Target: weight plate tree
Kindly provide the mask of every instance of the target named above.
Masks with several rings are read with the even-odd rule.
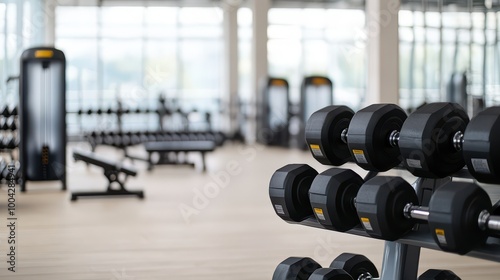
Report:
[[[26,181],[45,181],[58,180],[62,181],[62,189],[66,190],[66,102],[65,98],[66,88],[65,76],[66,66],[65,56],[62,51],[52,48],[34,48],[24,51],[21,57],[19,101],[20,137],[21,187],[21,191],[26,191]]]

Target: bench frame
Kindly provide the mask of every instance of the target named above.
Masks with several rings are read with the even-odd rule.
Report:
[[[76,201],[80,197],[107,196],[136,196],[141,199],[145,198],[144,197],[144,191],[130,191],[126,189],[126,182],[129,176],[136,176],[137,173],[133,170],[125,168],[117,164],[110,164],[110,162],[102,160],[97,157],[93,154],[83,154],[78,152],[74,152],[73,155],[75,161],[81,160],[88,164],[91,164],[103,168],[104,176],[108,179],[108,183],[107,187],[105,191],[79,192],[73,192],[71,195],[71,201]],[[119,175],[123,173],[126,177],[122,180]],[[119,188],[117,189],[112,187],[114,184],[118,184]]]

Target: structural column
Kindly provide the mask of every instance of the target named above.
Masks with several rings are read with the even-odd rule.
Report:
[[[399,45],[398,22],[398,15],[400,4],[400,0],[371,0],[366,2],[366,27],[367,43],[368,65],[368,73],[365,105],[376,103],[399,103]]]
[[[252,51],[253,72],[252,93],[251,103],[256,105],[254,108],[254,113],[258,113],[258,108],[261,108],[262,96],[261,92],[268,75],[268,65],[267,50],[268,36],[267,32],[268,26],[268,12],[271,6],[271,0],[252,0],[251,5],[253,13],[253,28]],[[251,123],[249,135],[251,137],[257,136],[259,132],[256,125],[257,119],[255,118]],[[255,141],[255,137],[253,139],[248,139],[252,142]]]
[[[228,131],[231,135],[236,131],[238,126],[239,102],[239,96],[238,92],[239,88],[238,45],[238,24],[237,15],[240,1],[230,0],[225,0],[223,3],[224,17],[224,54],[225,58],[224,77],[224,100],[228,107]]]

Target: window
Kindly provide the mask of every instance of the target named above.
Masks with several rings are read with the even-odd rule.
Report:
[[[354,108],[359,108],[365,92],[366,63],[365,58],[365,39],[364,32],[365,18],[364,11],[352,9],[296,9],[274,8],[269,11],[268,46],[269,72],[271,76],[287,78],[291,88],[291,102],[298,102],[300,94],[300,86],[304,76],[321,75],[329,77],[334,83],[334,95],[335,103],[348,105]]]

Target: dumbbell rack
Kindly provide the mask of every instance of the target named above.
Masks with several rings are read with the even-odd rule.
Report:
[[[413,280],[417,279],[420,254],[420,249],[425,248],[435,250],[441,250],[432,237],[429,232],[428,226],[424,224],[417,224],[411,232],[396,241],[385,241],[384,254],[380,280]],[[467,169],[463,169],[450,177],[439,179],[434,179],[418,178],[413,185],[422,206],[428,206],[432,193],[439,187],[455,178],[473,179]],[[484,245],[466,254],[467,256],[496,262],[500,262],[500,238],[493,237],[489,237]],[[292,224],[296,224],[323,229],[325,229],[316,219],[313,215],[300,222],[288,222]],[[360,225],[346,232],[346,233],[371,238]],[[369,172],[365,178],[365,181],[372,178],[378,174],[375,172]],[[403,169],[401,166],[396,169]]]
[[[17,130],[19,126],[18,119],[18,113],[17,107],[8,108],[10,106],[5,106],[0,113],[0,117],[1,123],[7,123],[8,119],[13,118],[13,121],[10,126],[5,126],[0,125],[0,133],[1,131],[3,136],[1,141],[4,141],[6,135],[10,135],[8,137],[16,142],[16,144],[10,147],[4,143],[0,143],[0,152],[9,154],[12,160],[14,160],[13,151],[18,146],[16,140],[18,136]]]

